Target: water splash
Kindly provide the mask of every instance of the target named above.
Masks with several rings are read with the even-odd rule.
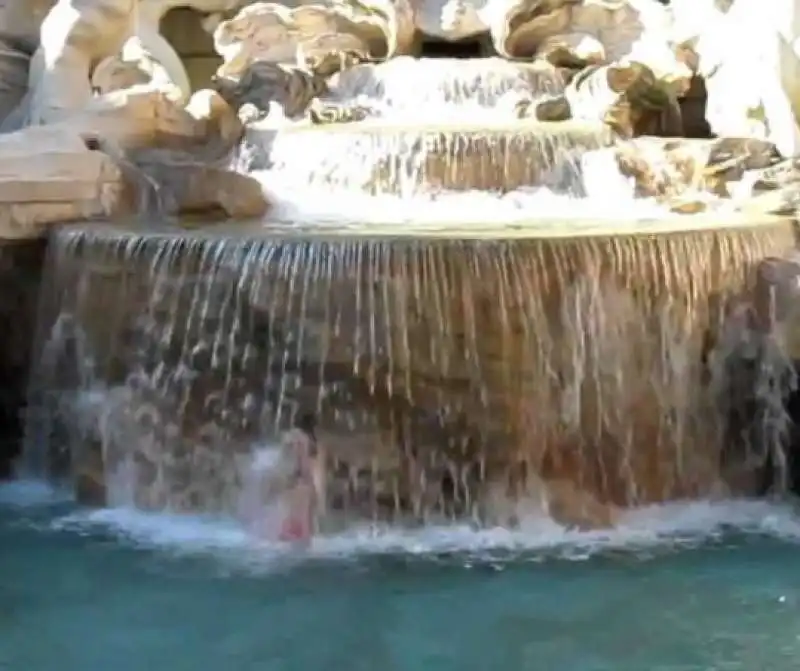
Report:
[[[521,99],[534,102],[564,92],[563,76],[548,63],[514,63],[501,59],[449,60],[400,57],[378,65],[366,64],[349,68],[333,78],[329,102],[369,110],[367,121],[313,126],[270,114],[264,122],[250,125],[233,166],[259,180],[273,205],[272,218],[287,223],[345,224],[349,220],[403,223],[424,221],[457,225],[476,220],[510,223],[534,219],[546,226],[549,218],[612,217],[627,222],[669,215],[669,209],[653,201],[634,198],[633,189],[618,187],[627,183],[611,154],[596,151],[614,144],[610,129],[601,123],[520,121],[516,108]]]
[[[615,508],[719,493],[726,413],[705,364],[708,331],[718,328],[725,316],[719,292],[737,292],[753,260],[784,246],[791,229],[699,231],[690,236],[530,239],[525,242],[342,237],[263,238],[215,233],[174,234],[85,227],[62,231],[53,238],[54,272],[48,284],[52,312],[43,315],[43,351],[63,351],[63,313],[80,325],[87,355],[70,361],[92,373],[63,372],[58,358],[42,357],[35,373],[33,399],[45,398],[45,390],[75,402],[34,405],[35,416],[70,428],[43,441],[32,433],[26,450],[40,464],[63,452],[71,455],[70,475],[105,484],[108,501],[154,510],[236,513],[243,484],[241,465],[256,445],[273,441],[305,412],[314,414],[329,455],[327,505],[346,519],[487,522],[494,514],[487,501],[488,488],[496,485],[509,496],[542,496],[549,514],[574,521],[616,519]],[[707,265],[710,252],[725,247],[715,266]]]
[[[800,523],[795,509],[788,505],[759,501],[689,502],[650,507],[628,512],[614,530],[588,531],[569,530],[545,518],[529,519],[524,527],[515,531],[499,528],[481,530],[465,525],[433,525],[422,528],[406,528],[361,524],[336,534],[319,537],[301,550],[279,543],[263,542],[230,519],[201,516],[157,514],[126,508],[63,510],[64,497],[38,483],[23,482],[0,485],[0,509],[12,507],[18,515],[27,511],[27,516],[17,518],[17,523],[31,525],[46,533],[76,533],[95,536],[109,535],[125,544],[179,557],[212,557],[222,569],[261,574],[282,570],[303,561],[351,561],[378,556],[412,557],[423,560],[456,562],[465,567],[488,566],[500,571],[509,562],[556,559],[580,561],[608,553],[646,557],[726,540],[732,533],[768,537],[794,543],[800,542]]]
[[[562,74],[547,63],[518,63],[499,58],[471,59],[418,59],[410,57],[398,57],[378,65],[364,64],[347,69],[335,77],[331,85],[331,99],[341,102],[353,102],[373,110],[374,116],[407,124],[472,120],[494,123],[504,119],[514,119],[514,103],[522,97],[538,99],[562,93],[565,87]]]

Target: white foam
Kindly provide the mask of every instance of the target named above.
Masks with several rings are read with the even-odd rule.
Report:
[[[260,181],[274,209],[270,212],[270,220],[287,223],[312,223],[318,226],[355,227],[388,225],[397,226],[410,224],[419,229],[456,225],[460,230],[475,227],[524,225],[528,229],[547,229],[553,226],[553,222],[571,218],[571,231],[590,230],[601,222],[613,221],[622,229],[626,226],[636,231],[649,220],[663,221],[667,218],[678,218],[684,215],[673,214],[654,200],[612,197],[579,198],[557,193],[547,187],[535,187],[510,191],[504,194],[481,191],[442,192],[435,194],[418,194],[411,198],[386,194],[372,196],[350,191],[299,186],[267,171],[258,171],[250,175]],[[615,189],[608,193],[617,197],[619,191]]]
[[[70,501],[72,497],[70,492],[52,486],[37,480],[17,480],[0,483],[0,506],[16,508],[30,508],[62,503]]]
[[[523,558],[534,561],[547,556],[578,561],[611,550],[637,553],[693,547],[718,540],[731,531],[800,543],[800,514],[791,504],[757,500],[681,502],[643,508],[625,513],[616,528],[591,531],[569,530],[546,518],[525,519],[520,529],[477,529],[465,524],[433,525],[420,528],[410,528],[357,524],[340,533],[315,538],[309,547],[299,549],[284,543],[268,542],[255,538],[241,525],[230,519],[210,516],[150,513],[128,508],[76,509],[46,521],[46,527],[52,531],[86,534],[110,534],[122,542],[179,556],[209,556],[220,560],[226,567],[263,572],[285,567],[286,563],[312,559],[343,560],[379,555],[434,556],[449,553],[462,557],[465,563],[493,562],[501,558]],[[21,481],[0,484],[0,506],[13,509],[45,507],[68,500],[65,492],[35,481]]]
[[[343,560],[379,555],[435,556],[443,554],[453,554],[469,564],[512,558],[531,560],[553,557],[570,560],[582,560],[607,551],[646,552],[694,547],[720,539],[727,532],[734,531],[800,542],[800,517],[789,505],[758,501],[736,501],[716,502],[698,501],[645,508],[627,513],[616,529],[581,531],[566,529],[548,519],[528,520],[520,530],[494,529],[477,530],[466,525],[443,525],[412,529],[362,525],[332,536],[317,537],[309,547],[298,549],[286,544],[258,541],[232,521],[213,518],[146,513],[129,509],[80,510],[54,520],[51,528],[82,533],[108,533],[136,546],[156,549],[178,555],[211,555],[232,568],[259,571],[271,571],[286,565],[287,560],[295,561],[312,559]]]
[[[379,64],[363,64],[343,71],[333,77],[330,86],[330,97],[335,100],[367,106],[379,117],[400,120],[406,123],[425,123],[432,119],[438,122],[471,120],[496,122],[501,118],[514,119],[514,103],[522,97],[532,98],[561,93],[564,87],[561,76],[553,69],[537,68],[525,63],[513,62],[500,58],[460,59],[439,59],[404,57],[400,56]]]
[[[547,185],[523,187],[503,192],[475,190],[453,191],[447,190],[433,191],[417,190],[412,169],[407,176],[398,175],[409,184],[397,194],[382,193],[373,195],[357,189],[328,185],[310,178],[308,163],[281,163],[281,169],[254,171],[249,175],[259,181],[272,207],[270,221],[288,225],[309,224],[320,227],[327,225],[358,228],[368,225],[372,231],[377,227],[413,226],[415,230],[435,229],[456,226],[461,229],[522,226],[531,231],[546,230],[568,218],[571,232],[588,232],[611,221],[618,230],[640,231],[650,221],[678,220],[686,215],[673,212],[653,198],[636,197],[634,179],[621,175],[612,151],[602,149],[587,152],[580,157],[580,173],[585,195],[577,196]],[[713,199],[707,194],[690,194],[687,190],[686,197],[698,196],[711,209],[722,214],[735,212],[738,203],[732,200]],[[368,161],[361,164],[361,181],[367,182],[372,170]],[[349,169],[352,183],[360,182],[355,169]],[[320,158],[311,165],[322,165],[324,157]]]
[[[282,456],[280,445],[269,445],[260,447],[254,450],[251,462],[249,466],[252,471],[259,474],[267,471],[274,470],[280,463]]]

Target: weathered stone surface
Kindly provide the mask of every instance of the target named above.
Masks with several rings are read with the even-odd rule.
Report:
[[[227,77],[238,77],[254,60],[275,63],[295,63],[299,53],[313,59],[324,57],[329,53],[357,51],[382,59],[397,52],[401,39],[410,45],[413,34],[413,24],[392,24],[399,16],[397,6],[388,0],[376,0],[371,3],[348,4],[328,2],[301,4],[291,8],[281,4],[260,2],[244,7],[235,17],[220,24],[215,31],[215,47],[225,61],[217,74]]]
[[[260,186],[251,179],[216,166],[236,142],[241,132],[241,126],[230,108],[211,92],[198,97],[190,108],[183,109],[163,94],[148,88],[114,91],[95,99],[82,111],[59,123],[31,127],[0,137],[0,238],[27,238],[41,236],[52,223],[113,216],[125,212],[125,164],[127,154],[160,145],[165,149],[151,151],[147,163],[166,185],[170,212],[220,207],[231,216],[257,216],[264,213],[266,206]],[[157,169],[156,159],[164,161]]]
[[[197,92],[193,95],[186,107],[186,112],[201,124],[200,132],[207,142],[217,142],[221,145],[232,149],[241,138],[244,132],[243,126],[236,112],[225,100],[220,94],[209,89],[205,89]]]
[[[248,176],[234,172],[222,165],[216,165],[203,155],[164,149],[141,149],[125,153],[124,158],[135,170],[126,175],[128,184],[136,193],[137,197],[131,199],[131,214],[149,210],[155,215],[173,215],[181,213],[208,213],[220,209],[228,216],[235,219],[245,219],[264,216],[269,207],[259,182]]]
[[[94,99],[84,110],[59,123],[32,127],[0,137],[0,238],[28,238],[42,235],[51,223],[111,216],[119,212],[123,187],[122,173],[112,150],[111,155],[95,150],[110,147],[121,152],[159,145],[189,148],[217,139],[222,152],[236,139],[229,118],[224,132],[216,119],[203,117],[205,113],[218,114],[220,105],[195,106],[193,115],[175,104],[162,94],[146,89],[142,90],[128,89]],[[212,171],[200,179],[210,202],[218,202],[221,191],[227,194],[223,199],[232,212],[257,212],[252,204],[256,192],[243,179],[231,184],[231,177]],[[224,185],[210,187],[210,174],[221,175]],[[204,200],[198,196],[186,198],[196,206]],[[188,182],[195,183],[197,178],[193,176]]]
[[[41,24],[40,65],[34,64],[31,71],[30,91],[31,95],[27,116],[28,123],[37,124],[56,121],[83,109],[91,101],[90,70],[94,63],[118,53],[127,39],[134,33],[136,0],[58,0]]]
[[[306,67],[261,61],[254,61],[246,66],[236,79],[220,77],[215,80],[214,85],[219,94],[238,112],[244,105],[253,105],[262,116],[266,116],[274,105],[278,105],[286,117],[292,118],[303,116],[313,99],[327,92],[327,81]]]
[[[641,123],[649,113],[673,113],[674,122],[671,128],[664,129],[666,135],[679,135],[681,128],[676,92],[688,86],[688,77],[682,82],[668,82],[657,78],[655,74],[648,66],[635,62],[627,62],[601,66],[590,66],[577,73],[567,86],[564,95],[570,109],[570,116],[575,119],[603,121],[625,139],[642,133]]]
[[[167,68],[152,54],[152,49],[148,49],[141,37],[135,35],[127,40],[119,53],[104,59],[93,69],[91,76],[92,89],[100,94],[136,86],[141,87],[146,85],[148,89],[161,92],[175,102],[186,102],[191,94],[188,82],[171,74]],[[152,35],[158,35],[157,31],[152,31]]]
[[[36,127],[6,135],[0,135],[0,239],[34,238],[44,234],[47,225],[58,222],[95,218],[112,214],[120,191],[120,172],[109,157],[101,153],[90,151],[79,135],[67,126]]]
[[[779,161],[777,150],[771,142],[749,138],[721,138],[706,140],[701,139],[640,137],[617,145],[615,149],[619,166],[623,175],[631,177],[635,180],[637,196],[652,197],[668,200],[688,194],[706,194],[726,198],[751,195],[737,193],[746,175],[752,175],[751,182],[766,169]],[[753,214],[757,211],[755,203],[743,202],[740,207],[747,207]],[[762,205],[762,214],[771,211]]]

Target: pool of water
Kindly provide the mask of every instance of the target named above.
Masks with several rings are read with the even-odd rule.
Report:
[[[648,510],[632,515],[617,532],[601,534],[572,533],[543,522],[515,532],[443,528],[404,533],[363,529],[320,541],[306,552],[255,544],[238,528],[222,521],[147,515],[126,510],[86,511],[31,483],[0,486],[0,669],[15,671],[212,671],[337,671],[459,671],[497,669],[520,671],[778,671],[795,669],[800,653],[800,519],[791,506],[762,503],[693,504]]]

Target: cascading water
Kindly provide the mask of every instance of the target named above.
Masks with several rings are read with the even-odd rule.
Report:
[[[607,220],[635,225],[642,219],[670,217],[670,209],[652,199],[634,198],[634,180],[622,174],[613,150],[614,138],[608,127],[596,119],[544,122],[520,119],[514,108],[520,100],[542,101],[564,92],[564,77],[550,65],[518,63],[497,59],[454,60],[398,58],[376,65],[359,65],[334,76],[326,100],[345,107],[359,106],[369,111],[365,121],[314,127],[289,122],[279,113],[249,127],[235,163],[261,181],[273,204],[272,219],[292,224],[341,225],[355,221],[422,226],[518,225],[548,228],[551,218]]]
[[[571,524],[608,524],[618,508],[718,493],[723,485],[725,366],[708,366],[708,337],[722,325],[726,299],[745,289],[747,272],[758,259],[793,245],[792,224],[780,219],[752,223],[730,214],[723,228],[668,212],[657,203],[634,198],[634,187],[616,165],[608,130],[600,124],[496,121],[506,95],[551,93],[556,83],[517,64],[446,65],[399,59],[342,75],[338,96],[370,98],[376,118],[339,127],[251,128],[238,158],[271,192],[275,208],[269,223],[177,231],[155,222],[151,228],[77,226],[54,234],[41,323],[40,356],[33,376],[28,457],[38,470],[73,479],[85,498],[158,510],[240,512],[270,467],[262,458],[302,416],[314,416],[318,438],[326,453],[325,504],[330,519],[402,520],[463,519],[504,526],[520,518],[518,499]],[[398,76],[417,67],[426,104],[411,112]]]

